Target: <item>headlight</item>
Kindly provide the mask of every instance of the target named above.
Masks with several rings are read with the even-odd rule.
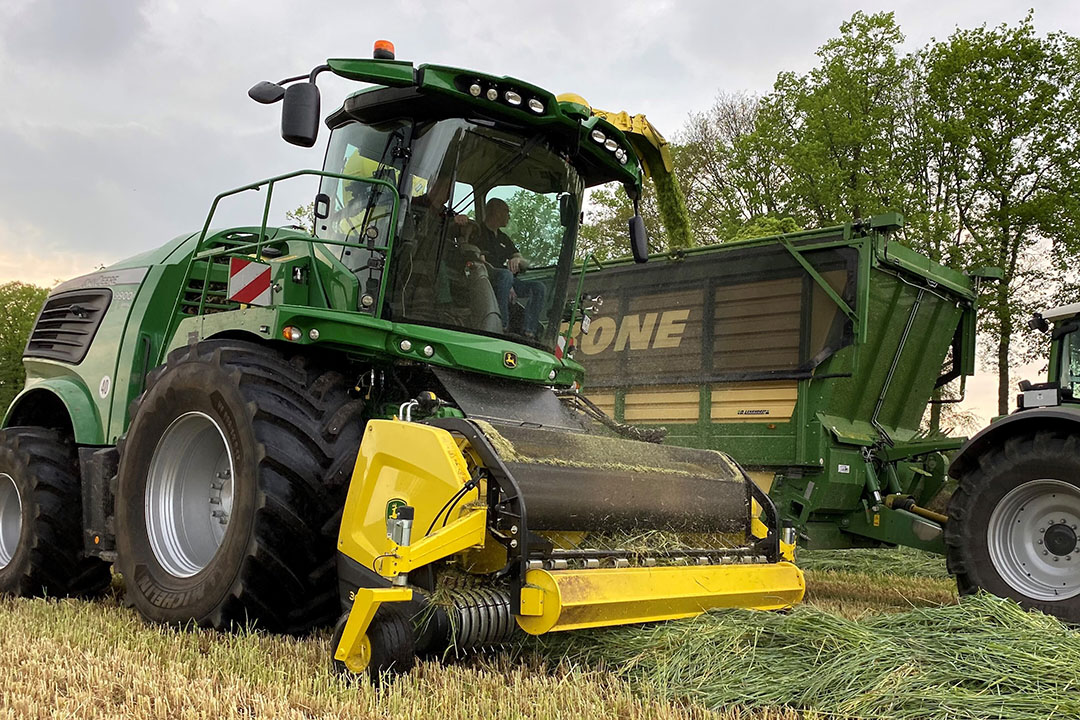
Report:
[[[521,95],[516,92],[512,91],[507,91],[504,96],[506,100],[510,105],[515,106],[519,106],[522,101]]]
[[[591,133],[591,138],[599,144],[604,144],[606,139],[605,134],[601,131],[595,128]]]
[[[619,149],[617,142],[613,139],[608,138],[604,144],[604,147],[608,150],[613,152]]]
[[[470,94],[474,97],[479,97],[482,91],[481,85],[474,83],[469,87]]]
[[[533,98],[528,101],[528,107],[534,112],[538,114],[543,114],[545,109],[543,104],[539,99]]]
[[[498,93],[497,89],[493,88],[489,88],[486,93],[487,99],[491,101],[496,101],[498,98]]]

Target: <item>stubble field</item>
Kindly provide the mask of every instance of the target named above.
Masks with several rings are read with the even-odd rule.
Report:
[[[986,596],[960,602],[940,560],[911,550],[803,554],[809,587],[806,605],[790,613],[715,612],[694,620],[592,632],[554,635],[466,661],[421,663],[412,674],[378,690],[363,682],[349,685],[328,672],[329,634],[297,639],[247,632],[228,634],[148,626],[115,595],[100,601],[0,599],[0,718],[384,718],[703,718],[783,720],[806,717],[1080,718],[1080,634],[1053,620]]]

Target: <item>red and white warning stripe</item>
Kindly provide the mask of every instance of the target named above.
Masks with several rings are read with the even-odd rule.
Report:
[[[566,344],[567,340],[565,335],[559,335],[557,341],[557,345],[554,353],[556,358],[560,360],[562,359],[565,353]]]
[[[270,305],[272,301],[271,282],[271,269],[269,265],[239,258],[233,256],[230,260],[228,290],[229,299],[241,303],[255,305]]]

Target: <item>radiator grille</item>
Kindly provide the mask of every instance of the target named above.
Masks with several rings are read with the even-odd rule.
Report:
[[[108,289],[90,289],[64,292],[48,298],[32,332],[24,356],[54,359],[77,365],[84,359],[112,299],[112,292]]]

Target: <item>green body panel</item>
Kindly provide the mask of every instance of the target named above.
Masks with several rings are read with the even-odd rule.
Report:
[[[856,229],[850,225],[692,249],[678,257],[657,256],[636,279],[619,282],[645,282],[651,265],[661,274],[665,263],[679,269],[672,282],[691,272],[696,262],[715,263],[716,272],[704,272],[706,283],[749,262],[753,252],[785,245],[797,252],[829,246],[858,254],[849,271],[855,274],[847,303],[834,309],[840,319],[849,319],[850,340],[803,377],[764,374],[747,379],[676,382],[670,388],[672,392],[696,391],[699,408],[694,420],[657,417],[641,424],[667,426],[667,443],[723,450],[749,469],[773,478],[770,494],[784,516],[795,524],[810,547],[851,547],[902,544],[941,552],[941,536],[927,537],[927,524],[906,512],[891,510],[882,503],[874,514],[871,488],[880,488],[881,495],[909,495],[919,504],[930,502],[945,482],[946,461],[941,453],[957,449],[964,439],[922,434],[919,424],[940,376],[950,368],[958,375],[970,375],[974,371],[975,295],[972,279],[898,244],[888,233],[896,223],[881,223],[882,229]],[[764,387],[786,377],[795,390],[794,408],[770,422],[761,417],[730,421],[714,419],[714,394],[732,388]],[[611,409],[619,421],[640,422],[627,414],[628,398],[640,399],[662,381],[644,374],[649,362],[627,360],[619,373],[594,371],[587,356],[577,355],[586,368],[587,393],[611,399]],[[624,263],[616,262],[586,277],[586,290],[609,294]],[[640,303],[654,309],[668,307],[662,299],[653,304],[641,289]],[[808,286],[822,282],[819,273],[805,273]],[[954,353],[949,368],[942,368],[951,347]],[[836,304],[836,292],[821,295]],[[722,336],[702,342],[721,344]],[[693,304],[671,307],[696,308]]]
[[[65,366],[47,361],[34,362],[34,377],[29,377],[23,391],[14,399],[5,416],[4,427],[13,424],[10,419],[16,409],[26,404],[41,403],[43,393],[60,399],[70,418],[75,439],[78,444],[93,445],[104,444],[103,428],[104,424],[94,394],[85,384],[80,376],[73,373]]]

